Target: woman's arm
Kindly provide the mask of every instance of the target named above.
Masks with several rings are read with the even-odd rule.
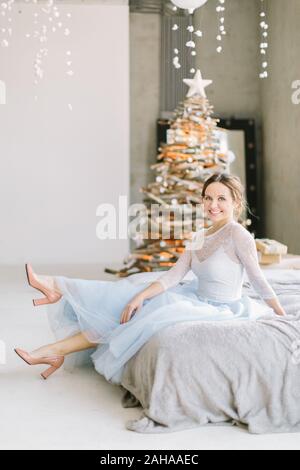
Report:
[[[180,256],[177,261],[174,265],[147,288],[136,296],[144,300],[151,298],[172,287],[176,286],[185,276],[191,268],[191,250],[185,250]]]
[[[151,298],[163,292],[171,287],[176,286],[184,277],[190,269],[191,265],[191,250],[186,250],[179,258],[175,264],[175,265],[161,276],[154,282],[149,286],[134,297],[126,306],[122,313],[121,320],[121,324],[129,320],[135,310],[138,311],[142,307],[143,301]]]
[[[137,312],[143,305],[144,300],[149,299],[159,294],[165,290],[159,282],[153,282],[151,285],[135,296],[126,306],[122,313],[120,323],[125,323],[129,321],[135,311]]]
[[[151,298],[163,292],[165,290],[164,289],[161,283],[157,281],[156,281],[152,283],[152,284],[135,296],[135,298],[136,298],[143,301]]]
[[[257,252],[255,241],[249,232],[241,226],[237,226],[233,236],[237,255],[241,262],[244,266],[251,284],[256,291],[265,302],[274,310],[276,314],[282,316],[286,314],[276,294],[266,279],[260,267]]]
[[[158,278],[156,282],[159,282],[162,286],[164,291],[166,290],[179,284],[179,283],[185,276],[189,271],[191,269],[191,265],[192,253],[191,249],[186,249],[180,256],[174,266]]]
[[[279,301],[277,297],[276,298],[270,299],[265,299],[265,302],[274,310],[277,315],[281,316],[285,316],[286,314],[286,313]]]

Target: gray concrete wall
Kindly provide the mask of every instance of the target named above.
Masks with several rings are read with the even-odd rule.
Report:
[[[289,245],[289,251],[300,254],[300,218],[299,214],[300,194],[299,178],[300,174],[298,151],[300,138],[299,125],[300,105],[293,105],[291,101],[292,90],[291,85],[294,80],[300,80],[300,66],[299,62],[300,36],[299,20],[300,16],[300,0],[285,0],[283,9],[283,0],[269,0],[267,5],[270,25],[270,78],[264,81],[258,78],[260,67],[259,38],[259,16],[260,0],[230,0],[226,5],[226,21],[227,35],[224,41],[224,52],[217,55],[216,46],[217,21],[214,2],[210,1],[195,13],[195,26],[203,30],[205,36],[198,43],[197,65],[201,68],[204,78],[211,78],[214,82],[207,90],[207,95],[217,114],[227,117],[232,116],[241,118],[254,117],[258,125],[258,137],[260,137],[260,126],[263,125],[264,152],[263,157],[263,183],[264,199],[261,203],[264,211],[265,236],[279,240]],[[149,168],[156,159],[156,141],[155,124],[159,111],[159,82],[160,22],[159,15],[131,14],[130,28],[131,44],[131,202],[140,202],[142,198],[138,188],[154,178]]]
[[[258,76],[259,58],[258,47],[258,34],[259,20],[258,5],[256,0],[232,0],[226,2],[225,23],[227,35],[223,37],[223,52],[220,54],[216,52],[216,47],[220,44],[216,39],[219,25],[215,9],[216,2],[210,1],[195,12],[195,19],[197,27],[203,31],[204,35],[202,39],[198,40],[197,57],[197,66],[202,70],[203,78],[213,79],[213,84],[207,88],[207,95],[217,114],[227,117],[234,116],[241,118],[254,117],[259,123],[261,118],[260,99],[259,93],[260,83]]]
[[[287,244],[291,253],[300,254],[300,114],[300,105],[292,104],[292,82],[300,79],[300,30],[299,26],[300,14],[300,0],[285,0],[284,9],[282,0],[268,0],[268,9],[270,29],[269,42],[269,78],[263,81],[261,90],[262,94],[263,135],[264,149],[264,170],[266,235],[282,241]]]
[[[157,153],[156,144],[156,121],[159,115],[160,71],[160,52],[161,22],[159,14],[148,14],[132,13],[130,16],[130,80],[131,132],[130,136],[131,142],[130,146],[131,152],[131,171],[130,175],[131,181],[131,203],[143,202],[143,194],[139,192],[139,188],[145,185],[153,179],[153,173],[150,169],[150,165],[155,162]]]
[[[260,124],[260,105],[258,71],[258,45],[257,41],[258,21],[257,0],[231,0],[228,6],[226,15],[227,35],[224,42],[224,52],[220,55],[216,53],[217,42],[216,37],[218,26],[215,9],[215,2],[209,2],[195,14],[195,26],[201,28],[204,33],[203,39],[198,41],[198,53],[197,64],[203,72],[203,76],[214,80],[214,84],[207,89],[208,97],[215,108],[215,112],[225,117],[230,116],[241,117],[254,117]],[[153,179],[153,172],[149,170],[150,165],[156,161],[156,134],[155,123],[159,115],[160,77],[160,41],[161,35],[159,14],[141,14],[130,14],[131,91],[131,202],[142,202],[142,196],[138,189]]]

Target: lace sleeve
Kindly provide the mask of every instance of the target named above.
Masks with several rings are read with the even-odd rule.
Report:
[[[259,265],[257,251],[255,241],[249,232],[243,226],[237,226],[235,230],[233,230],[233,239],[237,256],[243,265],[245,269],[251,284],[260,297],[265,300],[270,299],[277,298],[276,294],[266,279]]]
[[[191,268],[191,250],[185,250],[185,252],[181,254],[175,265],[166,272],[160,277],[155,281],[160,282],[164,289],[166,290],[177,285],[185,276]]]

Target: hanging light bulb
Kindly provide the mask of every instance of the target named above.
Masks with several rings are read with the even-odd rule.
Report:
[[[173,4],[177,7],[188,10],[193,9],[193,10],[199,8],[204,5],[207,1],[208,0],[171,0]]]

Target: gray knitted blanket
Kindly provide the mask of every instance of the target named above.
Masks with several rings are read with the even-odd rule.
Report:
[[[141,418],[126,423],[127,429],[143,433],[153,433],[172,432],[210,424],[233,424],[246,426],[251,433],[300,432],[300,271],[267,272],[266,277],[274,289],[287,313],[288,317],[277,317],[248,322],[243,321],[179,323],[161,330],[127,363],[122,379],[122,388],[125,389],[122,403],[124,407],[142,406]],[[243,290],[245,294],[256,297],[246,280]]]

